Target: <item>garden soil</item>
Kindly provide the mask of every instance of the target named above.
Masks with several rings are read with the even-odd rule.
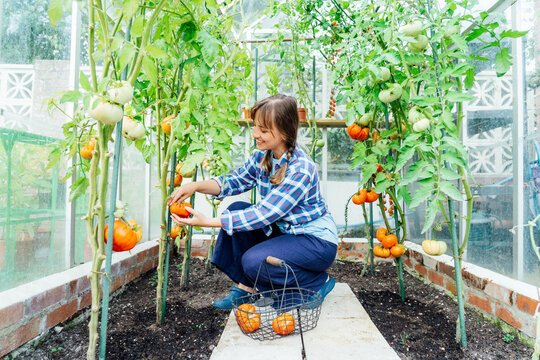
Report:
[[[362,264],[336,261],[329,271],[336,281],[348,283],[381,333],[402,359],[531,359],[532,350],[473,312],[466,311],[467,338],[468,348],[464,350],[455,342],[457,310],[457,303],[451,297],[404,272],[405,302],[401,302],[396,267],[390,262],[377,263],[373,276],[368,272],[361,278]],[[155,270],[151,271],[127,286],[111,300],[108,326],[107,359],[209,359],[214,348],[217,344],[229,315],[229,311],[213,309],[212,304],[213,299],[225,296],[232,284],[220,271],[206,269],[204,261],[193,259],[191,263],[188,288],[184,289],[179,285],[181,257],[176,255],[172,260],[167,298],[167,307],[165,324],[155,325]],[[88,319],[81,316],[51,330],[41,342],[16,357],[21,360],[56,359],[85,359],[88,339]]]

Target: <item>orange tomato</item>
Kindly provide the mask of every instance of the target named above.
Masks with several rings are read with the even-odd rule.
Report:
[[[273,318],[272,324],[273,330],[278,334],[283,335],[287,335],[294,331],[295,325],[295,321],[293,316],[289,313],[283,313],[283,314],[274,319]]]
[[[385,236],[382,241],[381,244],[382,242],[383,247],[389,249],[396,245],[398,241],[397,236],[393,234],[388,234],[390,235]]]
[[[367,191],[364,189],[363,189],[359,191],[354,195],[352,199],[353,203],[357,204],[358,205],[363,204],[366,200],[367,195]]]
[[[354,123],[347,128],[347,132],[349,136],[353,139],[357,139],[359,135],[362,130],[362,128],[358,125]]]
[[[190,204],[188,203],[174,203],[170,205],[170,212],[179,216],[183,218],[186,218],[190,216],[190,214],[186,209],[187,207],[192,208]]]
[[[162,120],[161,125],[162,130],[165,134],[170,135],[171,133],[171,121],[176,117],[173,115],[171,115],[166,117]]]
[[[376,233],[376,237],[381,243],[388,233],[387,229],[385,228],[379,228]]]
[[[242,330],[245,332],[252,332],[260,328],[260,313],[257,313],[255,307],[250,304],[241,304],[236,312],[236,316],[237,322]]]
[[[181,176],[178,172],[175,176],[174,181],[174,187],[178,187],[182,183],[183,179],[182,174]],[[167,179],[167,186],[171,185],[170,184],[170,179]]]
[[[387,258],[389,257],[391,253],[390,250],[379,246],[375,246],[373,250],[373,254],[378,257]]]
[[[365,127],[364,127],[362,128],[361,128],[360,132],[357,137],[356,139],[360,141],[362,141],[366,140],[369,136],[369,128]]]
[[[114,224],[113,235],[113,245],[112,249],[117,252],[130,250],[136,245],[138,241],[137,237],[137,233],[131,229],[128,225],[123,222],[119,220],[115,220]],[[108,237],[108,223],[105,227],[105,243],[107,243]]]
[[[96,140],[93,138],[89,140],[86,145],[81,148],[80,151],[81,157],[82,157],[87,160],[91,160],[93,156],[93,151],[95,148]]]
[[[183,231],[182,227],[178,225],[175,225],[171,230],[170,236],[172,239],[176,239]]]
[[[377,200],[379,196],[379,194],[373,191],[373,187],[372,190],[368,191],[367,192],[366,202],[372,203],[373,202]]]
[[[391,248],[390,251],[393,257],[398,258],[405,252],[405,248],[403,244],[397,244]]]

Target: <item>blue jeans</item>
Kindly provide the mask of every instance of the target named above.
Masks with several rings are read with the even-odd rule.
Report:
[[[285,261],[292,268],[301,288],[318,291],[326,281],[328,277],[326,271],[332,264],[336,257],[337,245],[314,236],[302,234],[303,235],[283,234],[274,223],[272,233],[269,237],[260,229],[249,231],[234,231],[231,237],[222,229],[218,236],[214,253],[211,262],[235,282],[248,286],[253,287],[261,263],[269,256],[273,256]],[[281,288],[285,285],[286,269],[268,264],[269,277],[264,264],[261,268],[256,286],[259,291],[266,291],[271,289],[270,279],[275,288]],[[246,202],[235,202],[229,206],[228,210],[242,210],[252,205]],[[286,287],[297,287],[293,274],[289,270]]]

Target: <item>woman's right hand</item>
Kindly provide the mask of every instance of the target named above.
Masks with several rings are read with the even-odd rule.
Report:
[[[176,202],[182,202],[186,199],[192,196],[195,191],[196,191],[198,186],[198,182],[192,182],[181,186],[177,188],[172,192],[170,197],[166,204],[169,206]]]

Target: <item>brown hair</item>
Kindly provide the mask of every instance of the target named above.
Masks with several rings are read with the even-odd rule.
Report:
[[[299,125],[299,119],[296,100],[292,97],[278,94],[257,102],[251,110],[251,119],[255,120],[258,113],[257,120],[266,128],[273,130],[277,130],[284,138],[287,149],[287,162],[279,169],[277,173],[271,176],[270,182],[275,185],[280,184],[284,179],[288,166],[289,161],[295,149],[298,129]],[[268,150],[261,162],[261,167],[266,173],[270,173],[272,166],[271,152]]]

